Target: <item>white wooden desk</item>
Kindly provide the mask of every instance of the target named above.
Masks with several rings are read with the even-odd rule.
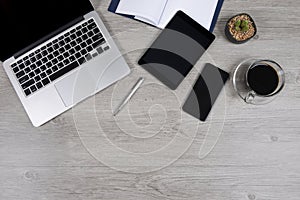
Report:
[[[214,32],[217,38],[209,50],[175,93],[170,91],[137,65],[137,60],[158,34],[159,30],[149,26],[108,12],[109,0],[94,0],[93,3],[124,55],[132,70],[130,76],[65,113],[39,128],[34,128],[27,117],[2,67],[0,69],[0,200],[49,200],[134,199],[138,200],[146,199],[245,200],[300,200],[300,194],[300,11],[300,0],[267,0],[263,1],[225,0],[223,8]],[[190,87],[198,75],[203,63],[212,62],[223,69],[231,72],[238,63],[248,57],[260,57],[273,59],[280,63],[286,72],[286,87],[276,100],[266,106],[253,106],[245,104],[234,92],[230,83],[226,85],[223,97],[218,101],[221,107],[214,109],[215,114],[205,124],[199,123],[198,130],[194,131],[197,121],[181,111],[180,106]],[[252,15],[257,24],[259,37],[243,45],[235,45],[228,42],[224,35],[224,27],[228,17],[241,12],[246,12]],[[140,76],[145,76],[147,81],[116,119],[111,116],[111,105],[115,105]],[[117,147],[139,157],[126,157],[104,146],[98,146],[96,141],[100,133],[105,133],[108,139]],[[172,141],[176,134],[183,139],[167,154],[162,153],[151,158],[150,162],[145,152],[152,153],[165,146],[167,141]],[[91,118],[93,111],[98,118],[98,123],[102,129],[96,126]],[[201,159],[198,153],[205,142],[208,146],[201,150]],[[103,158],[99,160],[94,157],[97,153]],[[162,131],[152,137],[164,124]],[[211,151],[209,146],[214,147]]]

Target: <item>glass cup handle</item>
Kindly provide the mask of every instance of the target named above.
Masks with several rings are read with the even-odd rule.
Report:
[[[248,92],[248,93],[244,99],[246,103],[250,103],[249,104],[253,102],[255,98],[256,95],[254,91],[252,91]]]

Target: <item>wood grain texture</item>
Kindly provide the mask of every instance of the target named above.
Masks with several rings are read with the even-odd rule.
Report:
[[[135,199],[152,199],[251,200],[299,200],[300,196],[300,23],[300,0],[267,0],[263,1],[225,0],[214,34],[218,37],[205,55],[175,92],[171,92],[137,65],[137,60],[161,31],[150,26],[107,12],[109,0],[92,0],[93,4],[111,33],[132,70],[131,75],[41,127],[33,128],[2,67],[0,69],[0,200],[52,200]],[[234,92],[231,83],[227,84],[225,92],[208,123],[200,123],[181,111],[180,107],[203,65],[207,61],[212,62],[226,71],[232,71],[238,63],[248,57],[258,57],[274,59],[281,64],[286,72],[286,86],[277,99],[268,105],[260,106],[245,105]],[[165,160],[172,160],[173,153],[164,154],[141,164],[142,157],[130,159],[124,158],[121,154],[111,153],[110,149],[102,146],[98,147],[106,157],[98,161],[92,151],[94,147],[85,144],[96,145],[101,130],[115,146],[134,154],[152,152],[163,147],[177,135],[183,142],[176,145],[173,152],[179,149],[180,157],[165,165]],[[224,26],[229,17],[240,12],[248,12],[255,20],[258,27],[258,37],[243,45],[235,45],[228,42],[224,35]],[[140,76],[145,76],[147,81],[117,118],[111,117],[111,110]],[[204,143],[213,147],[215,140],[217,143],[209,154],[200,160],[199,152]],[[127,173],[131,170],[144,171],[146,173]],[[97,120],[90,118],[93,113],[97,116]],[[222,127],[221,132],[213,127]],[[100,127],[95,126],[96,121]]]

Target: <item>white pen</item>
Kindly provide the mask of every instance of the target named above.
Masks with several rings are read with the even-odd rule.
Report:
[[[113,111],[113,116],[116,116],[123,108],[129,101],[132,97],[137,91],[144,81],[144,79],[142,76],[132,88],[128,94],[126,96],[121,102],[114,112]]]

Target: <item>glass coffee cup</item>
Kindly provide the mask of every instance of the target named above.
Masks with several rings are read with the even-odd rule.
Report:
[[[283,70],[279,64],[274,61],[266,59],[249,59],[240,63],[236,68],[233,75],[233,84],[234,88],[238,94],[246,103],[253,104],[264,104],[268,103],[273,100],[282,89],[283,89],[285,81],[285,74]]]

